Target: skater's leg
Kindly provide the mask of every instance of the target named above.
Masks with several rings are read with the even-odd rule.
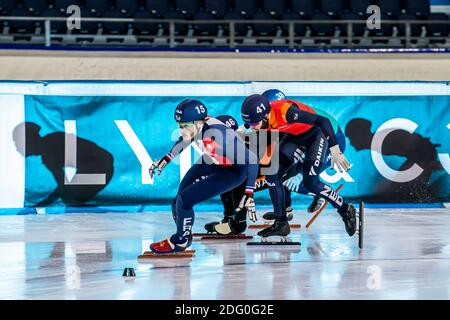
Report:
[[[303,177],[304,175],[303,183],[307,190],[328,201],[336,209],[343,219],[345,223],[347,232],[351,235],[353,235],[356,229],[356,219],[354,216],[354,208],[343,200],[343,198],[332,188],[319,180],[318,172],[320,174],[325,158],[325,153],[328,148],[328,143],[324,134],[320,131],[309,140],[307,151],[306,149],[306,157],[303,169]]]
[[[345,136],[342,131],[339,126],[336,134],[336,138],[341,151],[344,152],[346,148],[346,141]],[[327,148],[325,155],[325,159],[324,163],[320,168],[319,175],[331,166],[331,158],[329,148]],[[286,178],[287,179],[292,176],[296,175],[303,172],[303,166],[304,158],[303,161],[298,163],[294,168],[294,170],[290,170]],[[305,195],[314,195],[309,189],[305,187],[303,180],[298,188],[297,193]]]
[[[180,251],[184,250],[189,247],[192,241],[192,236],[189,229],[189,234],[185,235],[183,232],[179,233],[180,227],[179,228],[180,223],[186,225],[186,228],[190,228],[189,223],[193,223],[193,212],[191,217],[187,214],[185,218],[182,218],[179,213],[179,196],[187,187],[195,184],[211,172],[211,166],[195,164],[188,171],[182,180],[179,187],[177,194],[171,203],[173,218],[177,226],[177,233],[171,236],[170,239],[154,243],[150,245],[150,250],[156,253],[166,253]]]
[[[236,213],[235,213],[230,222],[231,229],[232,229],[234,233],[241,233],[245,231],[247,227],[247,209],[244,207],[243,209]],[[242,194],[244,194],[246,186],[246,182],[244,182],[236,188],[231,191],[234,205],[234,208],[237,208],[242,197]]]
[[[208,233],[218,232],[215,228],[218,224],[227,224],[231,222],[236,214],[234,209],[238,206],[235,203],[233,195],[235,189],[233,189],[233,190],[222,193],[220,196],[221,201],[224,208],[224,216],[222,220],[220,221],[208,222],[210,223],[205,224],[205,228]],[[246,214],[246,210],[242,210],[240,211],[245,211],[244,213]],[[241,196],[244,191],[243,189],[241,193]],[[243,183],[245,189],[245,182],[244,184]],[[237,189],[240,187],[236,188]]]
[[[326,150],[328,149],[328,141],[322,132],[318,131],[309,141],[309,145],[306,151],[306,157],[303,169],[303,183],[307,190],[328,200],[334,208],[340,209],[343,205],[343,199],[335,193],[333,189],[320,181],[319,174],[321,171],[324,163]]]
[[[294,150],[294,163],[289,169],[283,178],[283,182],[289,179],[290,178],[302,173],[302,168],[305,157],[304,148],[299,146]],[[285,204],[286,208],[291,208],[292,204],[291,190],[286,187],[285,188]],[[293,147],[287,151],[292,151]]]
[[[228,191],[240,185],[246,178],[246,166],[232,167],[226,167],[210,166],[214,168],[210,174],[205,178],[193,184],[186,186],[177,196],[176,204],[177,216],[177,235],[185,237],[192,237],[192,226],[194,222],[194,214],[193,207],[197,204]]]
[[[236,213],[235,209],[239,206],[239,203],[245,191],[246,185],[246,180],[242,184],[237,187],[226,193],[230,201],[229,205],[230,207],[231,214],[224,217],[223,221],[219,223],[211,223],[206,226],[208,226],[207,231],[210,232],[216,232],[221,235],[238,234],[242,233],[246,230],[247,226],[247,209],[244,207],[243,209]]]
[[[313,200],[308,207],[307,212],[312,213],[320,209],[320,207],[325,203],[325,199],[315,194]],[[336,134],[336,138],[341,151],[344,152],[346,148],[346,141],[345,136],[339,126]],[[329,148],[327,150],[325,158],[325,162],[320,169],[320,173],[324,172],[328,168],[330,167],[331,163],[331,158]],[[298,193],[305,194],[311,194],[307,188],[305,187],[303,181],[299,187]]]
[[[283,221],[287,221],[286,208],[286,199],[285,188],[283,184],[282,184],[284,177],[288,171],[295,163],[294,151],[297,149],[297,144],[290,142],[280,145],[279,162],[279,167],[277,173],[273,175],[266,176],[269,188],[269,193],[274,209],[274,215],[278,220]]]
[[[177,222],[177,215],[176,204],[177,198],[179,193],[186,188],[186,187],[195,183],[211,172],[211,166],[207,166],[197,163],[192,166],[185,175],[180,183],[178,189],[177,194],[172,200],[171,204],[172,216],[176,224]]]
[[[224,209],[224,219],[228,221],[235,215],[235,205],[233,197],[233,190],[232,190],[221,194],[220,196]]]

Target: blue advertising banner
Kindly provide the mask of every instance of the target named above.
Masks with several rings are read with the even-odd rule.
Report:
[[[198,155],[194,147],[186,151],[152,181],[147,171],[154,160],[164,156],[179,136],[173,113],[177,104],[187,97],[202,100],[211,116],[227,114],[236,118],[241,125],[240,107],[247,94],[259,93],[269,88],[281,88],[290,99],[297,100],[314,108],[324,110],[336,119],[345,135],[347,144],[345,154],[354,167],[348,173],[340,173],[329,169],[321,175],[322,180],[333,185],[345,183],[342,195],[354,199],[364,198],[369,203],[431,203],[431,202],[448,202],[450,198],[450,91],[447,83],[126,83],[126,90],[116,83],[47,83],[45,90],[32,82],[26,90],[12,86],[15,96],[21,95],[15,108],[23,109],[21,116],[2,117],[2,123],[8,122],[9,132],[2,133],[2,146],[10,164],[5,172],[9,177],[6,182],[15,178],[6,172],[23,167],[23,183],[9,182],[10,189],[23,190],[23,197],[17,196],[14,204],[11,197],[0,199],[0,208],[22,207],[151,206],[156,204],[168,205],[175,195],[179,182]],[[256,194],[257,202],[267,204],[269,200],[267,191]],[[310,200],[300,194],[293,197],[295,202],[308,202]],[[1,95],[6,90],[6,84],[0,85],[0,100],[9,95]]]

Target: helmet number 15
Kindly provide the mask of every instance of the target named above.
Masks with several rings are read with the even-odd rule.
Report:
[[[200,106],[196,106],[195,109],[197,110],[198,114],[200,114],[205,113],[205,109],[203,105],[198,105]]]

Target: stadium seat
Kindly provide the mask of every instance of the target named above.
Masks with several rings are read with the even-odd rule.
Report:
[[[160,17],[164,16],[165,14],[169,9],[169,5],[167,0],[146,0],[146,9],[150,12],[154,14],[155,16]]]
[[[275,36],[277,29],[275,21],[273,17],[273,16],[268,13],[264,12],[258,12],[253,15],[253,20],[274,20],[274,23],[262,23],[264,24],[258,23],[253,23],[252,26],[253,31],[255,36]]]
[[[428,33],[429,36],[440,37],[448,37],[450,32],[450,27],[448,23],[437,23],[433,24],[431,23],[426,25]],[[444,13],[430,13],[428,17],[427,16],[427,20],[432,21],[449,21],[449,16],[448,16]]]
[[[24,9],[28,10],[34,13],[35,14],[43,14],[41,13],[49,8],[49,4],[47,0],[24,0],[23,3],[23,5]]]
[[[194,30],[195,30],[194,34],[200,36],[216,36],[218,33],[219,28],[218,24],[214,23],[210,24],[195,24]],[[217,20],[216,16],[209,12],[204,11],[206,12],[199,12],[194,15],[193,20],[210,20],[216,22],[217,22]]]
[[[131,16],[139,9],[140,5],[139,1],[121,0],[115,0],[115,9],[121,12],[127,16]]]
[[[96,17],[96,14],[91,11],[87,9],[82,9],[81,12],[81,29],[79,30],[76,29],[72,30],[72,33],[77,34],[96,34],[98,30],[99,24],[99,22],[91,21],[83,21],[83,18],[91,18]]]
[[[16,8],[17,8],[17,1],[11,0],[0,0],[0,12],[4,14],[5,14]]]
[[[106,11],[110,8],[110,5],[108,0],[85,0],[85,7],[86,9],[96,13],[100,14]]]
[[[229,9],[227,0],[205,0],[205,10],[215,15],[218,15],[223,16]]]
[[[346,11],[345,9],[343,0],[320,0],[320,5],[322,13],[335,16],[343,13]]]
[[[128,27],[128,23],[120,22],[116,22],[104,21],[103,23],[102,21],[103,29],[103,34],[121,35],[126,34],[129,28]],[[109,10],[105,12],[101,15],[105,18],[125,18],[124,14],[119,11],[115,10]]]
[[[67,26],[65,21],[51,21],[50,27],[52,35],[53,34],[65,34],[67,31]],[[56,9],[47,9],[40,14],[45,17],[54,17],[63,18],[68,17],[60,11]]]
[[[54,0],[54,6],[53,4],[54,9],[61,11],[65,13],[66,12],[68,7],[75,4],[82,5],[83,3],[84,2],[78,1],[76,3],[72,0]]]
[[[386,15],[388,16],[392,16],[396,17],[400,15],[402,12],[401,1],[399,0],[378,0],[378,5],[381,9],[381,13]]]
[[[198,2],[197,0],[175,0],[175,5],[177,10],[181,11],[182,14],[189,16],[187,17],[192,17],[195,13],[199,11],[199,7]]]
[[[134,25],[134,30],[135,34],[140,35],[156,35],[158,31],[159,28],[157,23],[152,22],[152,23],[139,22],[135,22]],[[151,13],[147,11],[143,10],[142,11],[138,11],[134,13],[133,18],[138,19],[155,19],[156,17]]]
[[[325,23],[323,24],[311,24],[311,29],[313,37],[314,36],[333,36],[335,31],[335,27],[333,23]],[[328,14],[322,13],[315,13],[311,18],[311,20],[330,20],[332,19]]]
[[[381,29],[374,29],[370,30],[370,35],[372,36],[389,37],[393,35],[393,27],[395,26],[399,26],[394,23],[381,23],[380,28]],[[391,16],[387,16],[387,15],[382,13],[381,16],[381,21],[386,20],[396,20],[395,18]]]
[[[352,31],[353,31],[352,35],[356,37],[362,37],[367,29],[366,24],[366,18],[361,16],[356,13],[345,13],[340,16],[341,20],[357,20],[362,22],[361,24],[357,23],[359,24],[354,23],[352,26]],[[347,24],[341,24],[339,27],[341,31],[341,36],[347,36]]]
[[[281,16],[285,13],[286,9],[286,4],[284,0],[280,0],[276,1],[272,0],[263,0],[263,11],[269,14],[277,16]]]
[[[303,16],[311,16],[317,12],[318,10],[315,0],[292,0],[291,5],[292,3],[292,12],[297,13],[298,13]]]
[[[240,36],[238,37],[246,36],[249,29],[249,24],[241,23],[239,24],[235,24],[235,36]],[[242,14],[235,12],[230,12],[226,14],[225,13],[224,20],[233,20],[235,21],[246,20],[246,19]],[[229,31],[228,26],[227,27],[227,31]]]
[[[27,34],[34,33],[36,29],[36,23],[33,21],[27,20],[23,20],[21,21],[9,21],[10,31],[12,33],[25,33]],[[31,12],[25,9],[21,8],[17,8],[10,10],[10,16],[27,17],[32,16]]]
[[[406,0],[406,10],[409,14],[413,14],[415,15],[425,17],[423,16],[428,16],[430,12],[430,0]]]
[[[297,13],[291,12],[289,12],[282,15],[282,20],[292,20],[296,21],[305,20],[305,18]],[[298,37],[300,36],[304,36],[306,32],[306,24],[295,24],[294,27],[294,36]],[[282,27],[284,35],[288,36],[289,32],[289,25],[287,24],[283,24]]]
[[[426,23],[422,24],[411,24],[411,36],[414,37],[419,37],[421,34],[422,28],[425,24]],[[422,20],[423,18],[411,13],[407,13],[399,16],[398,19],[399,21],[414,20]],[[405,36],[406,34],[406,27],[404,24],[400,23],[398,26],[400,36]]]
[[[255,0],[249,0],[241,1],[243,0],[239,0],[235,1],[235,12],[237,12],[245,15],[250,17],[257,12],[257,1]]]
[[[372,5],[376,5],[376,1],[370,0],[350,0],[350,12],[357,14],[361,16],[366,16],[367,14],[367,8]]]
[[[164,19],[173,20],[185,20],[185,16],[179,11],[169,11],[165,13],[164,18]],[[175,26],[175,35],[183,35],[183,36],[187,34],[189,27],[189,25],[185,23],[176,23]],[[164,34],[168,35],[170,31],[169,28],[169,23],[168,25],[167,23],[163,25],[164,29]]]

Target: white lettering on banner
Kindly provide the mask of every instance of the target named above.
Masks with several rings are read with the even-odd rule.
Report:
[[[346,182],[355,182],[355,180],[351,177],[349,173],[344,171],[340,173],[336,165],[334,168],[334,174],[330,175],[325,171],[324,171],[319,175],[322,179],[328,183],[332,184],[336,183],[342,179]]]
[[[106,174],[99,174],[101,173],[93,174],[88,174],[76,173],[77,169],[77,145],[76,124],[76,120],[64,120],[65,134],[65,178],[64,185],[102,185],[106,184]]]
[[[412,134],[418,126],[416,123],[408,119],[400,118],[395,118],[383,123],[376,131],[372,140],[371,147],[371,155],[375,166],[382,176],[392,181],[402,183],[411,181],[417,178],[423,171],[421,167],[415,163],[408,169],[401,171],[395,170],[389,167],[383,159],[382,150],[382,146],[385,139],[391,132],[398,130],[405,130]]]
[[[388,121],[378,128],[372,141],[371,153],[374,164],[378,171],[386,178],[392,181],[401,182],[406,182],[411,181],[418,177],[423,171],[421,167],[415,164],[409,169],[402,171],[398,171],[391,168],[384,162],[381,152],[381,147],[384,140],[388,134],[396,130],[406,130],[411,133],[419,126],[411,120],[400,118],[396,118]],[[153,182],[148,173],[148,168],[150,168],[152,161],[150,157],[130,126],[126,120],[116,120],[115,122],[138,158],[142,166],[142,184],[152,184]],[[205,153],[196,141],[187,148],[182,151],[179,157],[180,171],[180,179],[181,181],[192,165],[192,148],[200,157]],[[336,167],[332,176],[325,171],[319,175],[326,183],[337,183],[342,179],[346,182],[354,183],[355,181],[351,175],[347,172],[340,172]],[[439,158],[447,172],[450,173],[450,158],[449,154],[439,154]],[[172,141],[178,140],[179,136],[178,130],[174,130],[172,137]],[[69,174],[70,166],[67,170],[67,174]],[[450,129],[450,123],[446,127]],[[318,150],[319,154],[324,150]]]
[[[152,160],[150,156],[141,142],[129,124],[127,120],[115,120],[115,123],[136,156],[141,165],[141,174],[142,184],[153,184],[153,180],[149,173],[149,170],[152,164]]]
[[[450,173],[450,157],[448,153],[447,154],[439,153],[438,156],[441,163],[443,167],[447,172],[449,175]],[[447,126],[447,127],[450,131],[450,122]]]

